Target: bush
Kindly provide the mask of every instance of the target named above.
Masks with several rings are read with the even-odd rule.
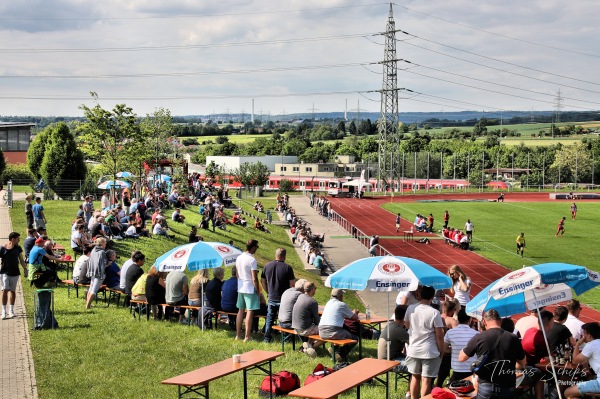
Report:
[[[28,184],[33,182],[34,178],[29,169],[27,165],[22,163],[18,163],[16,164],[7,164],[3,172],[0,176],[0,181],[5,182],[9,180],[13,180],[13,182],[18,182],[21,184]]]

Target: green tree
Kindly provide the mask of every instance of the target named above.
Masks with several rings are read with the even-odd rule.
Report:
[[[79,108],[83,110],[87,121],[78,126],[78,130],[81,134],[78,138],[82,145],[82,150],[87,157],[106,166],[116,181],[116,175],[120,169],[129,166],[126,161],[127,147],[139,140],[143,140],[137,120],[136,115],[131,107],[128,107],[124,104],[118,104],[110,111],[103,109],[98,103],[91,109],[84,105]],[[96,93],[91,93],[93,99],[97,101]]]
[[[241,164],[239,168],[234,169],[231,174],[232,174],[235,181],[243,185],[243,186],[248,187],[252,185],[252,178],[250,170],[250,163],[246,162]]]
[[[83,153],[78,148],[74,138],[65,122],[60,122],[52,126],[48,136],[46,148],[39,172],[44,179],[46,183],[59,197],[64,198],[71,196],[78,187],[68,183],[67,180],[85,180],[87,169],[84,160]]]
[[[288,192],[293,191],[293,182],[290,180],[286,179],[282,179],[279,184],[279,189],[283,192]]]
[[[42,163],[47,142],[48,138],[49,132],[52,128],[49,126],[42,131],[36,135],[28,150],[27,155],[27,165],[36,180],[41,178],[40,169]]]
[[[136,140],[129,142],[125,151],[127,164],[134,165],[137,174],[141,176],[143,173],[143,163],[153,164],[158,172],[159,170],[159,161],[166,158],[173,160],[176,150],[173,144],[174,134],[174,126],[172,121],[172,117],[168,109],[158,108],[151,114],[147,114],[145,118],[141,121],[139,131],[136,136]]]
[[[207,176],[214,180],[218,180],[218,179],[222,174],[223,176],[223,172],[222,168],[213,161],[211,161],[206,167],[206,172],[205,170],[206,176]]]
[[[258,186],[264,186],[268,181],[270,173],[267,166],[261,162],[257,162],[250,165],[250,173],[252,177],[253,185]]]

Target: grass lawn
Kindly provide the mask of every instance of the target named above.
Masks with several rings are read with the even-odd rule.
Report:
[[[432,213],[436,219],[435,225],[436,229],[441,228],[444,210],[448,210],[450,214],[449,226],[463,229],[468,217],[475,226],[473,236],[475,252],[511,269],[515,269],[540,263],[561,262],[581,265],[600,272],[600,259],[597,255],[597,241],[596,232],[597,222],[600,218],[600,204],[589,202],[578,203],[577,219],[572,222],[569,209],[570,202],[555,202],[494,203],[484,202],[435,202],[391,203],[385,204],[384,208],[394,213],[400,212],[404,218],[412,221],[416,213],[427,214]],[[583,302],[600,310],[600,290],[592,290],[580,297]],[[524,259],[516,254],[515,240],[520,231],[525,233],[527,246]],[[565,236],[556,238],[555,234],[558,223],[562,216],[566,216]]]
[[[196,327],[190,327],[168,322],[138,321],[131,318],[128,309],[111,307],[107,309],[101,301],[90,311],[84,311],[84,296],[67,298],[67,288],[61,287],[55,289],[56,317],[60,326],[56,331],[31,331],[31,343],[40,398],[164,398],[176,396],[176,387],[162,386],[160,381],[253,349],[280,350],[279,335],[273,344],[262,343],[260,334],[255,337],[259,341],[244,344],[233,340],[234,335],[221,325],[219,331],[207,331],[203,333]],[[305,271],[283,227],[269,226],[273,235],[235,226],[229,227],[227,232],[203,230],[199,232],[206,240],[228,242],[231,238],[240,248],[248,238],[257,238],[261,244],[257,256],[260,268],[273,259],[276,247],[282,246],[288,249],[288,261],[294,268],[297,278],[307,278],[317,283],[318,288],[316,298],[323,305],[329,297],[330,290],[324,287],[319,277]],[[199,222],[198,207],[182,212],[187,217],[185,225],[172,222],[168,224],[177,237],[173,241],[162,238],[117,241],[116,246],[119,266],[128,258],[133,249],[141,249],[147,256],[145,271],[154,262],[155,258],[175,246],[187,242],[190,225]],[[78,203],[65,201],[44,201],[50,237],[69,248],[70,224],[76,214]],[[303,381],[319,362],[331,364],[329,354],[323,350],[315,360],[291,350],[291,346],[286,346],[286,356],[273,363],[273,371],[286,369],[297,373]],[[210,384],[211,398],[237,398],[242,396],[242,374],[235,374]],[[23,202],[16,202],[10,213],[15,231],[24,232]],[[384,394],[384,388],[368,386],[361,390],[364,398],[381,398]],[[31,317],[33,291],[24,279],[24,295],[28,312]],[[254,398],[262,377],[250,375],[249,380],[249,395]],[[376,357],[376,341],[365,341],[365,356]],[[354,294],[348,293],[345,299],[352,308],[365,309]],[[267,210],[274,207],[274,199],[261,199]],[[242,206],[250,212],[251,204],[242,201]],[[350,356],[357,356],[357,348]],[[226,278],[231,274],[227,268]]]

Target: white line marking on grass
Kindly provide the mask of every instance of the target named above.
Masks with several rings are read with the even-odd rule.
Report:
[[[537,209],[534,209],[518,205],[516,205],[512,203],[507,203],[507,205],[508,205],[521,208],[524,209],[532,211],[534,211]]]
[[[507,249],[491,243],[490,241],[478,240],[474,240],[474,242],[477,242],[486,243],[481,245],[483,245],[492,247],[505,252],[510,253],[513,255],[518,257],[519,255],[512,251]],[[538,263],[532,260],[533,259],[526,257],[521,258],[533,264],[537,264]]]

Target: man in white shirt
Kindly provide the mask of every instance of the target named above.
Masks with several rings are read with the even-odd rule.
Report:
[[[579,301],[575,299],[572,299],[568,301],[566,306],[569,312],[567,319],[564,324],[570,331],[575,341],[579,340],[582,335],[582,325],[584,324],[579,318],[582,309]]]
[[[412,398],[424,397],[431,392],[434,380],[438,374],[441,363],[444,347],[444,325],[439,311],[430,306],[435,294],[435,288],[423,285],[420,292],[420,300],[419,304],[409,306],[405,316],[405,324],[409,331],[410,341],[407,351],[406,365],[412,377],[410,384],[410,393]]]
[[[534,328],[539,330],[539,321],[537,313],[538,309],[531,309],[530,314],[518,320],[515,325],[515,329],[518,334],[520,338],[523,338],[525,334],[529,329]],[[540,307],[539,310],[543,310],[543,307]]]
[[[141,255],[141,251],[137,250],[136,250],[131,253],[131,258],[126,261],[125,262],[121,268],[120,281],[119,287],[122,292],[125,292],[126,284],[126,276],[128,268],[136,262],[132,259],[136,253],[140,253]]]
[[[471,243],[472,241],[472,236],[474,228],[473,222],[472,224],[469,218],[465,225],[465,229],[466,235],[468,238],[468,242]]]
[[[340,289],[333,289],[331,293],[331,298],[325,306],[319,324],[319,335],[325,339],[352,339],[358,342],[358,338],[348,331],[344,329],[344,319],[358,320],[358,309],[351,310],[348,305],[343,302],[343,297],[344,291]],[[356,344],[349,344],[351,345],[337,346],[334,347],[336,361],[347,361],[347,356],[351,350]]]
[[[453,372],[450,381],[460,380],[472,375],[472,371],[470,369],[471,363],[477,359],[473,357],[464,362],[459,361],[459,355],[461,351],[467,344],[472,337],[478,334],[479,332],[469,327],[471,321],[471,317],[467,315],[464,309],[460,309],[457,316],[459,325],[447,331],[444,338],[444,353],[450,349],[451,349],[451,368]]]
[[[237,304],[238,312],[236,322],[236,340],[242,340],[241,330],[244,317],[244,313],[246,313],[246,324],[244,342],[251,340],[251,335],[254,312],[260,308],[258,273],[257,261],[254,256],[259,247],[258,240],[251,239],[246,242],[246,251],[236,259],[236,266],[238,282],[238,293]]]

